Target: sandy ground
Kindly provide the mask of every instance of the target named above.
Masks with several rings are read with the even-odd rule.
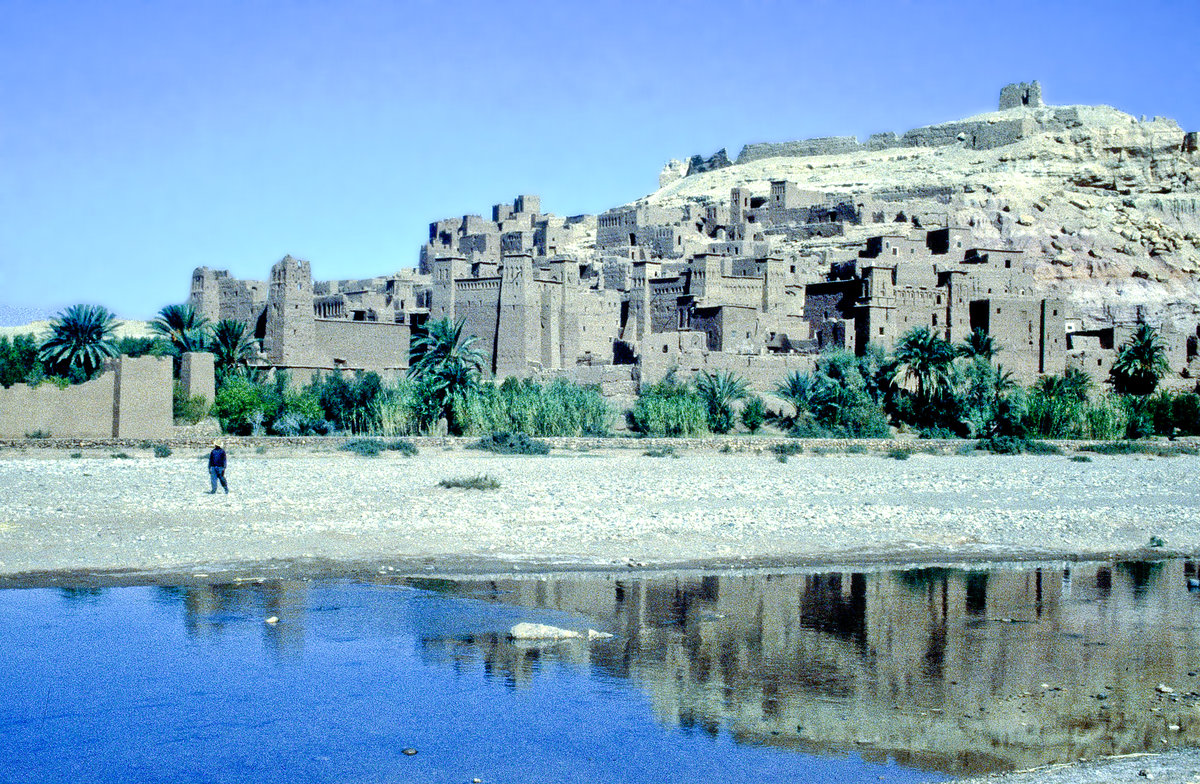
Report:
[[[69,570],[172,571],[226,564],[302,559],[393,563],[397,568],[454,573],[501,569],[772,565],[879,560],[953,560],[1099,556],[1136,553],[1155,535],[1164,539],[1167,551],[1200,552],[1200,457],[1096,456],[1087,464],[1059,456],[915,456],[903,462],[876,455],[803,456],[781,463],[771,455],[686,452],[677,458],[651,458],[635,450],[554,453],[546,457],[498,457],[471,451],[427,449],[414,458],[268,450],[264,455],[232,447],[228,474],[233,494],[210,496],[203,449],[179,450],[170,458],[113,459],[110,450],[92,450],[77,459],[18,453],[0,456],[0,576]],[[481,474],[499,479],[500,489],[486,491],[439,488],[439,480]]]
[[[1071,765],[1050,766],[1026,771],[960,780],[960,784],[1109,784],[1115,782],[1134,782],[1155,781],[1161,784],[1197,784],[1200,780],[1200,750],[1187,749],[1157,755],[1143,754],[1092,761]]]

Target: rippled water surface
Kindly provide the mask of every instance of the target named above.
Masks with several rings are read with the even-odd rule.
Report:
[[[1200,733],[1200,595],[1192,562],[1027,565],[966,571],[936,567],[898,571],[665,575],[639,578],[596,575],[469,581],[435,581],[382,577],[370,580],[246,580],[228,585],[0,590],[0,781],[509,782],[627,782],[916,781],[1197,743]],[[554,642],[512,639],[511,627],[526,621],[581,632],[584,637]],[[613,635],[588,641],[588,628]]]

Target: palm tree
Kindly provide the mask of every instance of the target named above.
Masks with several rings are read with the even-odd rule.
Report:
[[[190,304],[176,304],[163,307],[155,320],[151,322],[150,329],[169,343],[179,355],[186,352],[206,350],[208,342],[209,321]]]
[[[1166,375],[1170,369],[1166,357],[1166,350],[1159,338],[1157,330],[1146,324],[1142,324],[1121,348],[1110,372],[1110,379],[1117,393],[1145,396],[1153,393],[1160,379]]]
[[[1034,389],[1046,398],[1052,400],[1060,399],[1082,403],[1086,401],[1089,395],[1091,387],[1091,378],[1080,369],[1073,367],[1068,369],[1062,376],[1052,375],[1043,376],[1034,384]]]
[[[966,357],[980,357],[989,361],[1001,350],[1000,346],[996,343],[993,337],[980,328],[975,328],[957,348],[959,355]]]
[[[410,364],[407,375],[425,386],[432,408],[446,417],[449,428],[455,433],[458,429],[453,412],[454,399],[463,399],[478,386],[483,369],[483,357],[474,346],[477,336],[463,337],[464,319],[453,324],[448,318],[426,324],[423,331],[414,335],[410,344]]]
[[[99,368],[105,359],[117,356],[115,330],[118,325],[113,314],[102,306],[81,304],[69,307],[59,314],[50,324],[51,334],[39,347],[39,356],[55,373],[66,373],[78,367],[88,378]]]
[[[694,378],[695,387],[706,407],[709,427],[716,433],[727,433],[733,428],[734,422],[732,403],[744,399],[748,396],[748,382],[730,371],[711,373],[703,371]]]
[[[212,326],[210,348],[214,355],[217,372],[222,376],[237,372],[249,366],[249,362],[258,354],[257,342],[251,335],[246,323],[231,319],[222,319]]]
[[[915,381],[917,386],[916,395],[919,402],[926,403],[947,396],[952,391],[954,376],[953,364],[956,354],[954,347],[947,341],[937,336],[928,328],[917,328],[908,332],[900,339],[895,352],[896,365],[894,378],[902,378],[906,381]]]
[[[841,402],[838,388],[825,374],[795,371],[776,387],[776,394],[791,404],[795,408],[797,417],[805,413],[810,414],[818,424],[824,425],[836,419],[841,407]]]

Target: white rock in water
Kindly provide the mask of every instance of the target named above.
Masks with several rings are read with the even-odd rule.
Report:
[[[524,623],[518,623],[511,628],[510,635],[513,639],[570,639],[579,638],[583,635],[578,632],[542,624]]]
[[[604,639],[611,638],[613,635],[609,633],[603,632],[598,631],[593,629],[588,629],[588,640]]]

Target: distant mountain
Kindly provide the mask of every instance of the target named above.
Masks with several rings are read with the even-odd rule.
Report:
[[[24,325],[36,321],[44,321],[53,317],[57,312],[49,309],[21,306],[16,306],[0,303],[0,327],[14,327]]]

